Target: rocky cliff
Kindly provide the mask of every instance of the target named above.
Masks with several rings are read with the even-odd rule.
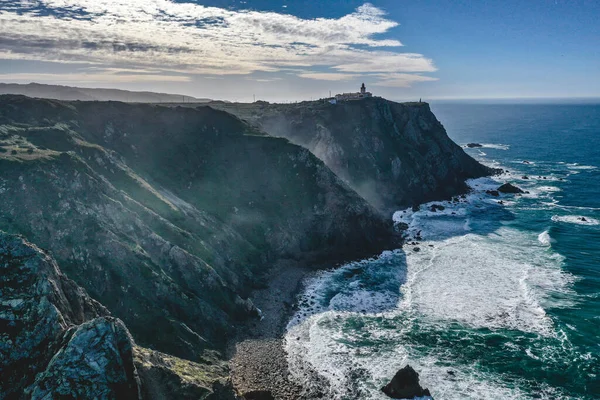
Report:
[[[108,310],[88,296],[86,292],[61,272],[55,260],[47,253],[19,236],[0,232],[0,278],[2,283],[0,311],[0,399],[153,399],[174,398],[223,399],[234,398],[232,389],[206,366],[138,347],[122,321],[111,316]]]
[[[271,135],[283,137],[310,150],[314,154],[363,197],[379,209],[387,213],[395,211],[399,208],[434,200],[447,198],[467,190],[464,180],[491,174],[491,170],[475,161],[448,137],[444,128],[431,111],[427,103],[398,103],[379,98],[371,98],[358,101],[340,102],[336,104],[322,101],[293,104],[272,104],[261,102],[250,104],[222,103],[211,103],[211,106],[231,112]]]
[[[334,262],[375,253],[393,244],[391,224],[343,182],[326,165],[308,151],[281,138],[270,137],[229,114],[209,108],[174,108],[106,102],[66,102],[32,99],[20,96],[0,96],[0,230],[24,235],[28,240],[52,252],[64,272],[93,298],[101,302],[111,314],[124,322],[138,344],[163,353],[138,353],[139,360],[154,360],[163,367],[146,367],[153,374],[162,376],[166,382],[180,380],[168,376],[169,365],[195,369],[171,358],[177,357],[211,366],[215,376],[227,373],[222,362],[224,345],[233,335],[238,323],[259,314],[249,296],[273,261],[289,260],[306,263]],[[83,324],[66,343],[76,350],[95,327]],[[59,357],[59,367],[48,366],[48,379],[40,381],[39,394],[66,367]],[[60,355],[73,354],[68,346]],[[81,325],[85,317],[72,322]]]

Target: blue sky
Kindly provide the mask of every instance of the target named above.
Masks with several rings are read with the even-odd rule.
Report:
[[[201,97],[245,101],[257,98],[273,101],[288,101],[324,97],[330,92],[355,91],[363,80],[373,93],[395,100],[424,99],[548,97],[600,97],[600,1],[571,0],[483,1],[436,0],[386,1],[312,1],[220,0],[200,1],[138,0],[25,0],[0,2],[0,82],[39,82],[91,87],[114,87],[126,89],[172,92]]]

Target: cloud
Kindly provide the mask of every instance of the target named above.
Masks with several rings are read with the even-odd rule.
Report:
[[[349,80],[357,77],[358,75],[354,74],[334,73],[307,72],[302,72],[297,75],[303,78],[320,80],[331,81],[340,81]]]
[[[372,84],[376,86],[391,87],[410,87],[414,83],[432,81],[437,81],[438,79],[434,77],[425,76],[416,74],[394,73],[388,74],[378,74],[379,79],[372,83]]]
[[[8,73],[4,74],[0,74],[0,81],[7,82],[54,82],[59,83],[63,82],[92,83],[119,82],[186,82],[191,79],[186,76],[176,76],[145,74],[131,74],[133,73],[123,74],[97,73],[98,74],[88,73],[65,74],[45,73]]]
[[[127,69],[147,69],[177,73],[221,76],[226,75],[245,75],[257,72],[273,73],[285,69],[299,70],[297,74],[305,78],[327,80],[342,80],[360,74],[403,74],[432,72],[436,70],[431,60],[419,54],[398,52],[402,45],[398,40],[379,38],[399,24],[388,19],[384,11],[368,3],[359,7],[353,12],[339,18],[304,19],[288,14],[247,10],[234,10],[166,0],[23,0],[0,4],[0,59],[12,59],[80,63],[87,63],[91,66]],[[429,79],[421,74],[412,79],[399,77],[386,79],[391,82],[417,82]],[[316,73],[310,70],[314,67],[332,70],[324,73]],[[134,75],[138,79],[153,79],[147,75]]]

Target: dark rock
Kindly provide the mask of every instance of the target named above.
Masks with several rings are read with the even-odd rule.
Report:
[[[405,231],[409,229],[409,225],[407,223],[401,222],[397,222],[395,226],[398,231]]]
[[[525,192],[521,189],[515,186],[510,183],[504,183],[506,184],[501,185],[497,190],[502,193],[513,194],[520,194]]]
[[[54,260],[47,254],[21,237],[0,232],[0,275],[2,279],[2,288],[0,292],[0,326],[2,334],[0,344],[0,393],[9,397],[21,392],[33,382],[36,374],[44,371],[52,358],[61,348],[63,340],[69,328],[100,316],[108,315],[108,311],[101,305],[92,299],[72,281],[62,274]]]
[[[525,164],[530,164],[530,162],[525,160],[522,162]]]
[[[68,333],[69,340],[53,357],[43,373],[37,375],[34,385],[27,389],[33,399],[61,398],[78,399],[136,399],[140,398],[139,380],[133,362],[133,341],[126,328],[120,320],[109,317],[101,317],[85,323],[79,326]]]
[[[498,190],[486,190],[486,193],[492,196],[497,197],[499,196],[499,194]]]
[[[587,219],[584,217],[579,218],[580,221],[587,222]]]
[[[521,177],[523,178],[521,179],[529,179],[529,177],[525,175]]]
[[[419,252],[420,250],[420,248],[418,247],[414,247],[413,250],[415,252]]]
[[[471,148],[479,148],[484,147],[481,144],[477,143],[468,143],[466,146],[466,147]]]
[[[381,390],[388,396],[395,399],[412,399],[415,397],[430,396],[430,393],[428,389],[424,389],[420,386],[418,373],[411,367],[407,365],[396,373],[391,382],[384,386]]]
[[[243,398],[245,400],[276,400],[273,396],[270,391],[262,390],[258,390],[256,391],[252,391],[244,393]]]
[[[434,212],[441,211],[445,210],[445,207],[441,205],[437,204],[434,204],[430,206],[430,211]]]
[[[412,211],[415,212],[419,211],[420,209],[420,205],[416,204],[412,206]]]

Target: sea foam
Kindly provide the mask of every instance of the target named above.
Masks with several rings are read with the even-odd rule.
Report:
[[[551,221],[559,222],[575,224],[582,225],[595,226],[600,225],[600,221],[597,219],[585,216],[577,215],[569,215],[565,216],[555,215],[551,217]]]

